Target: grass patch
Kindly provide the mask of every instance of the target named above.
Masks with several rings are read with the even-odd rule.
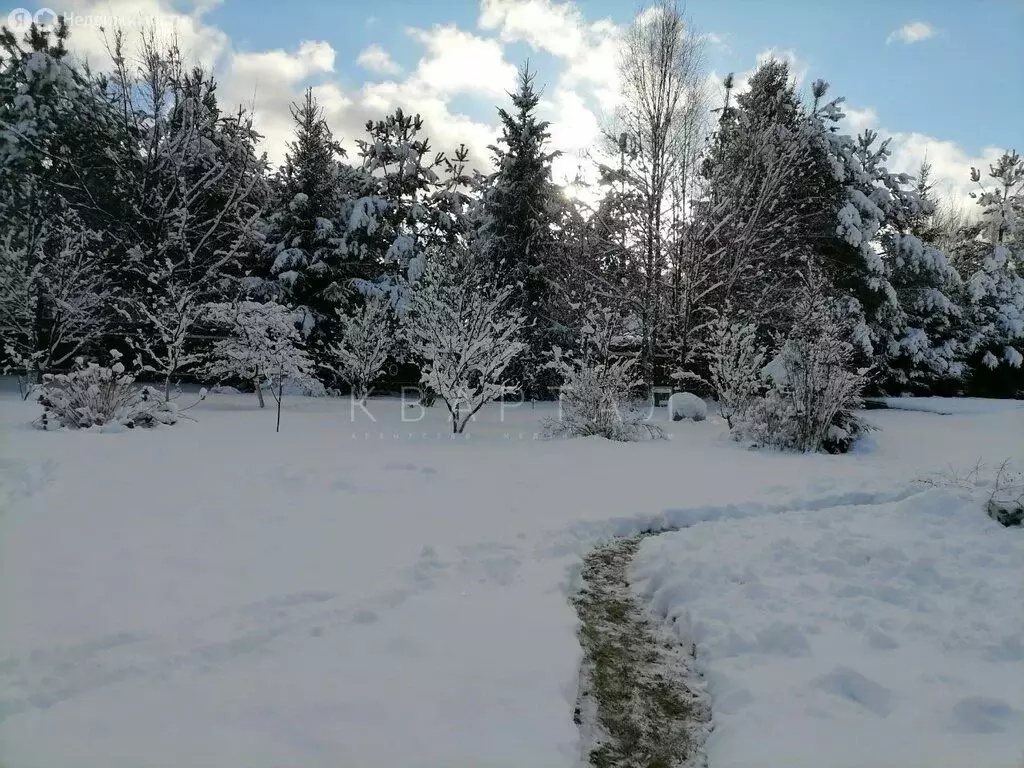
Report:
[[[584,655],[579,702],[575,718],[590,742],[589,763],[596,768],[672,768],[690,765],[700,752],[695,733],[710,718],[705,706],[686,686],[684,678],[693,665],[685,663],[687,652],[675,643],[667,642],[644,615],[634,598],[628,582],[628,569],[643,536],[616,539],[599,547],[585,558],[582,572],[583,586],[573,599],[581,624],[579,633]]]

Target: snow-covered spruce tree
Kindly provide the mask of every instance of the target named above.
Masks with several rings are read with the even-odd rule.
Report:
[[[962,312],[957,300],[961,278],[945,254],[923,239],[922,221],[935,210],[927,196],[925,187],[914,188],[910,175],[890,173],[884,165],[890,155],[888,140],[876,145],[877,134],[867,131],[855,139],[836,134],[829,137],[837,168],[842,169],[846,200],[838,213],[837,235],[825,249],[825,264],[833,282],[846,297],[860,356],[877,367],[880,386],[898,390],[917,381],[922,387],[938,379],[961,376],[963,349],[956,332]]]
[[[969,270],[967,280],[971,333],[969,345],[986,368],[995,369],[1002,363],[1019,370],[1024,362],[1024,160],[1014,151],[1003,155],[990,169],[991,187],[982,186],[980,170],[972,169],[972,180],[979,185],[980,191],[974,195],[984,212],[974,238],[965,249],[964,266]],[[1020,389],[1024,382],[1018,377]]]
[[[378,293],[371,293],[364,297],[358,306],[346,312],[339,311],[339,323],[340,331],[338,339],[327,347],[327,355],[331,370],[349,385],[352,397],[363,403],[369,395],[374,384],[379,380],[394,349],[396,332],[394,311],[388,298]]]
[[[356,275],[347,273],[343,241],[345,232],[344,208],[351,190],[347,184],[353,176],[343,169],[341,160],[346,153],[334,138],[311,89],[307,89],[302,103],[290,106],[296,134],[289,144],[285,162],[274,180],[272,209],[267,218],[267,240],[272,256],[271,274],[278,280],[284,302],[297,308],[301,314],[301,328],[309,340],[311,349],[316,350],[335,334],[334,319],[346,292],[347,280]]]
[[[731,430],[735,420],[742,419],[747,408],[762,389],[761,372],[765,363],[765,350],[757,341],[757,327],[752,324],[743,324],[733,321],[727,308],[720,316],[713,327],[712,344],[710,355],[710,372],[721,414]]]
[[[204,320],[226,331],[228,335],[214,344],[203,372],[207,376],[242,380],[254,387],[260,408],[266,406],[262,389],[269,386],[272,392],[275,386],[286,381],[301,385],[308,383],[311,377],[312,365],[302,345],[302,339],[296,327],[295,312],[280,304],[273,302],[262,303],[242,300],[231,303],[210,304],[203,307]]]
[[[637,351],[640,339],[629,331],[630,322],[619,311],[600,300],[598,295],[590,295],[578,308],[584,318],[572,351],[564,351],[556,346],[552,351],[550,364],[562,380],[559,416],[545,421],[544,430],[548,436],[578,437],[597,436],[619,441],[635,441],[647,438],[663,438],[665,434],[661,427],[648,421],[649,412],[637,406],[637,400],[642,394],[644,381],[640,375]]]
[[[265,202],[265,159],[255,153],[256,134],[247,113],[222,114],[217,104],[215,83],[200,68],[185,72],[176,49],[160,50],[151,36],[144,41],[140,70],[133,71],[119,57],[116,83],[130,109],[125,112],[131,132],[139,141],[126,156],[125,194],[132,203],[130,227],[131,246],[127,248],[124,281],[127,292],[119,308],[143,368],[163,379],[165,398],[169,398],[174,377],[199,365],[205,353],[196,337],[204,314],[203,305],[234,295],[259,245],[256,226]]]
[[[554,339],[554,306],[561,276],[555,262],[557,253],[555,236],[559,191],[552,181],[551,163],[558,153],[548,149],[549,123],[539,120],[536,113],[541,94],[534,89],[534,74],[526,67],[520,70],[517,90],[511,95],[513,110],[497,109],[503,128],[498,144],[490,147],[496,171],[486,180],[482,192],[482,220],[478,238],[482,255],[499,284],[512,288],[515,305],[527,319],[526,340],[530,348],[513,363],[512,377],[520,383],[527,396],[534,397],[546,388],[543,363]]]
[[[522,312],[510,307],[511,287],[496,285],[469,256],[465,250],[453,249],[447,252],[432,251],[427,256],[423,273],[412,287],[402,318],[404,336],[411,352],[421,366],[421,382],[443,400],[450,413],[453,433],[462,433],[470,419],[485,403],[516,392],[517,386],[508,382],[507,371],[512,361],[527,348],[520,338],[526,322]]]
[[[796,321],[775,357],[762,370],[765,388],[764,394],[752,400],[741,414],[734,415],[734,436],[757,445],[789,451],[843,453],[869,428],[855,412],[861,405],[862,391],[867,382],[867,369],[857,369],[854,347],[847,341],[848,333],[833,301],[826,294],[822,279],[811,270],[795,307]]]

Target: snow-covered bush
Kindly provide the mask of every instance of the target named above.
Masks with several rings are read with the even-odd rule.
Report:
[[[161,393],[151,387],[137,387],[134,377],[126,373],[123,363],[116,362],[109,368],[93,363],[85,364],[79,357],[76,369],[66,374],[45,374],[38,390],[38,401],[45,411],[34,423],[40,429],[58,428],[83,429],[113,425],[128,427],[152,427],[158,424],[174,424],[179,420],[179,414],[175,404],[166,402]]]
[[[848,343],[829,334],[817,339],[789,339],[778,354],[763,370],[766,390],[763,396],[754,398],[736,418],[734,432],[738,438],[750,440],[757,445],[792,451],[843,453],[869,428],[854,412],[861,404],[861,393],[867,381],[864,371],[851,371],[852,349]]]
[[[720,412],[731,429],[737,416],[741,416],[751,401],[761,388],[760,373],[765,363],[765,353],[756,342],[757,326],[731,322],[727,315],[723,315],[714,326],[714,349],[711,355],[711,377],[716,391]]]
[[[510,364],[527,346],[518,339],[526,321],[520,311],[508,309],[512,287],[498,287],[460,255],[436,251],[431,254],[420,278],[412,287],[403,319],[404,335],[410,350],[421,366],[421,384],[437,394],[448,408],[454,433],[462,433],[469,420],[486,403],[517,391],[517,387],[506,383],[506,372]]]
[[[296,328],[292,312],[287,308],[274,302],[238,301],[205,305],[205,318],[210,322],[226,329],[229,335],[216,342],[203,372],[209,376],[241,379],[253,385],[261,408],[265,406],[263,388],[268,386],[275,395],[279,394],[285,382],[304,388],[313,386],[312,365],[303,348],[300,334]]]
[[[635,373],[636,362],[633,358],[604,363],[590,363],[567,357],[557,347],[554,351],[554,363],[563,380],[559,402],[559,415],[544,422],[545,434],[552,437],[572,437],[599,436],[616,441],[634,441],[646,438],[663,438],[664,433],[661,427],[648,421],[646,411],[638,407],[636,399],[643,383]]]
[[[554,348],[550,365],[562,378],[558,417],[545,420],[543,425],[545,434],[550,437],[572,437],[599,436],[618,441],[635,441],[647,438],[662,439],[666,434],[660,426],[650,422],[648,411],[638,406],[638,396],[644,386],[637,370],[637,359],[632,356],[611,354],[612,343],[621,336],[622,318],[607,308],[595,307],[589,311],[581,331],[580,350],[574,354],[564,352],[558,347]]]
[[[691,392],[677,392],[670,396],[667,407],[670,419],[674,421],[691,420],[697,422],[705,420],[707,416],[707,406],[704,400]]]
[[[327,347],[328,357],[335,373],[350,386],[352,396],[362,403],[369,396],[372,386],[382,375],[393,345],[393,311],[387,298],[379,294],[368,294],[359,308],[347,314],[339,312],[341,331],[341,339]]]

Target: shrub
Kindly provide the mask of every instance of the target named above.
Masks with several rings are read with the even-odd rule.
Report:
[[[744,412],[762,388],[760,373],[765,363],[765,353],[757,343],[757,327],[751,324],[732,323],[724,314],[715,325],[715,347],[711,357],[711,374],[719,405],[720,412],[730,429],[734,426],[734,420],[742,417]]]
[[[599,363],[570,358],[556,348],[553,363],[564,381],[561,392],[559,417],[544,421],[544,431],[547,436],[581,437],[595,435],[618,441],[635,441],[647,438],[660,439],[665,437],[664,429],[648,420],[648,413],[636,405],[636,395],[642,384],[633,372],[636,360],[631,358]]]
[[[735,418],[735,435],[758,445],[793,451],[843,453],[870,427],[853,412],[861,406],[861,392],[867,380],[864,371],[852,370],[852,346],[840,338],[834,326],[826,325],[817,338],[792,338],[787,340],[778,354],[762,371],[767,388],[763,396],[753,399]]]
[[[165,402],[161,393],[151,387],[136,387],[132,375],[126,374],[123,363],[116,362],[110,367],[103,367],[95,363],[86,364],[79,358],[76,362],[76,369],[67,374],[45,374],[39,390],[38,401],[45,411],[34,423],[40,429],[54,428],[85,429],[113,424],[130,428],[139,427],[152,427],[158,424],[175,424],[179,418],[179,411],[174,403]]]

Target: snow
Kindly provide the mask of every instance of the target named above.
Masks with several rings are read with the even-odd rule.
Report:
[[[539,441],[540,421],[556,412],[552,405],[486,406],[467,427],[467,435],[452,437],[444,407],[423,410],[395,399],[371,398],[365,411],[344,399],[285,397],[280,434],[274,434],[274,409],[259,410],[252,395],[212,394],[190,413],[198,422],[118,434],[34,431],[28,425],[38,408],[19,401],[8,382],[0,399],[0,755],[10,768],[177,768],[182,765],[309,766],[515,766],[573,768],[580,754],[573,717],[580,652],[570,594],[582,555],[601,539],[655,527],[700,524],[710,530],[801,520],[790,536],[826,538],[843,530],[870,535],[893,514],[893,539],[911,564],[943,545],[957,567],[949,576],[939,560],[929,581],[920,567],[922,596],[950,616],[945,638],[960,634],[948,657],[965,668],[932,670],[952,679],[903,683],[939,657],[935,647],[890,679],[855,655],[822,669],[812,695],[858,712],[887,699],[843,666],[889,690],[890,717],[904,718],[912,692],[948,704],[949,731],[940,741],[954,751],[987,738],[1002,749],[1022,707],[1012,688],[1020,645],[1003,645],[1002,675],[993,677],[994,660],[971,652],[1020,613],[984,611],[1013,598],[1013,585],[976,596],[977,606],[962,603],[967,589],[996,577],[998,563],[1010,564],[1015,531],[991,541],[983,511],[975,523],[952,494],[909,485],[923,473],[1019,455],[1024,411],[1016,408],[950,416],[874,410],[866,418],[883,428],[853,456],[799,456],[749,451],[728,440],[722,419],[664,426],[674,439],[625,445],[597,439]],[[821,653],[822,639],[793,618],[760,627],[765,648],[794,648],[797,627],[812,653]],[[902,644],[889,654],[912,655],[920,638],[904,623],[876,629]],[[958,534],[943,541],[909,529],[932,509],[938,517],[928,531]],[[753,665],[742,685],[761,707],[760,676],[770,668]],[[830,722],[804,716],[786,728],[807,733]],[[822,616],[822,630],[842,634],[838,621]],[[885,609],[903,619],[911,609],[893,602]],[[878,542],[866,537],[857,551],[872,552]],[[808,521],[838,517],[831,530]],[[735,750],[751,742],[734,731]]]
[[[886,397],[880,399],[888,408],[897,410],[914,411],[946,415],[991,414],[1019,412],[1024,406],[1021,401],[979,398],[907,397]],[[1019,448],[1011,453],[1020,454]]]
[[[686,392],[677,392],[670,396],[667,406],[669,417],[672,421],[682,420],[703,421],[707,416],[707,405],[702,399],[692,393]]]
[[[692,639],[711,694],[715,729],[707,744],[710,764],[718,768],[824,765],[834,768],[861,766],[959,765],[1016,766],[1024,748],[1024,532],[1005,529],[981,515],[978,497],[937,489],[881,505],[839,507],[822,512],[794,511],[752,520],[706,523],[644,541],[635,562],[636,587],[658,614],[676,623],[679,636]]]

